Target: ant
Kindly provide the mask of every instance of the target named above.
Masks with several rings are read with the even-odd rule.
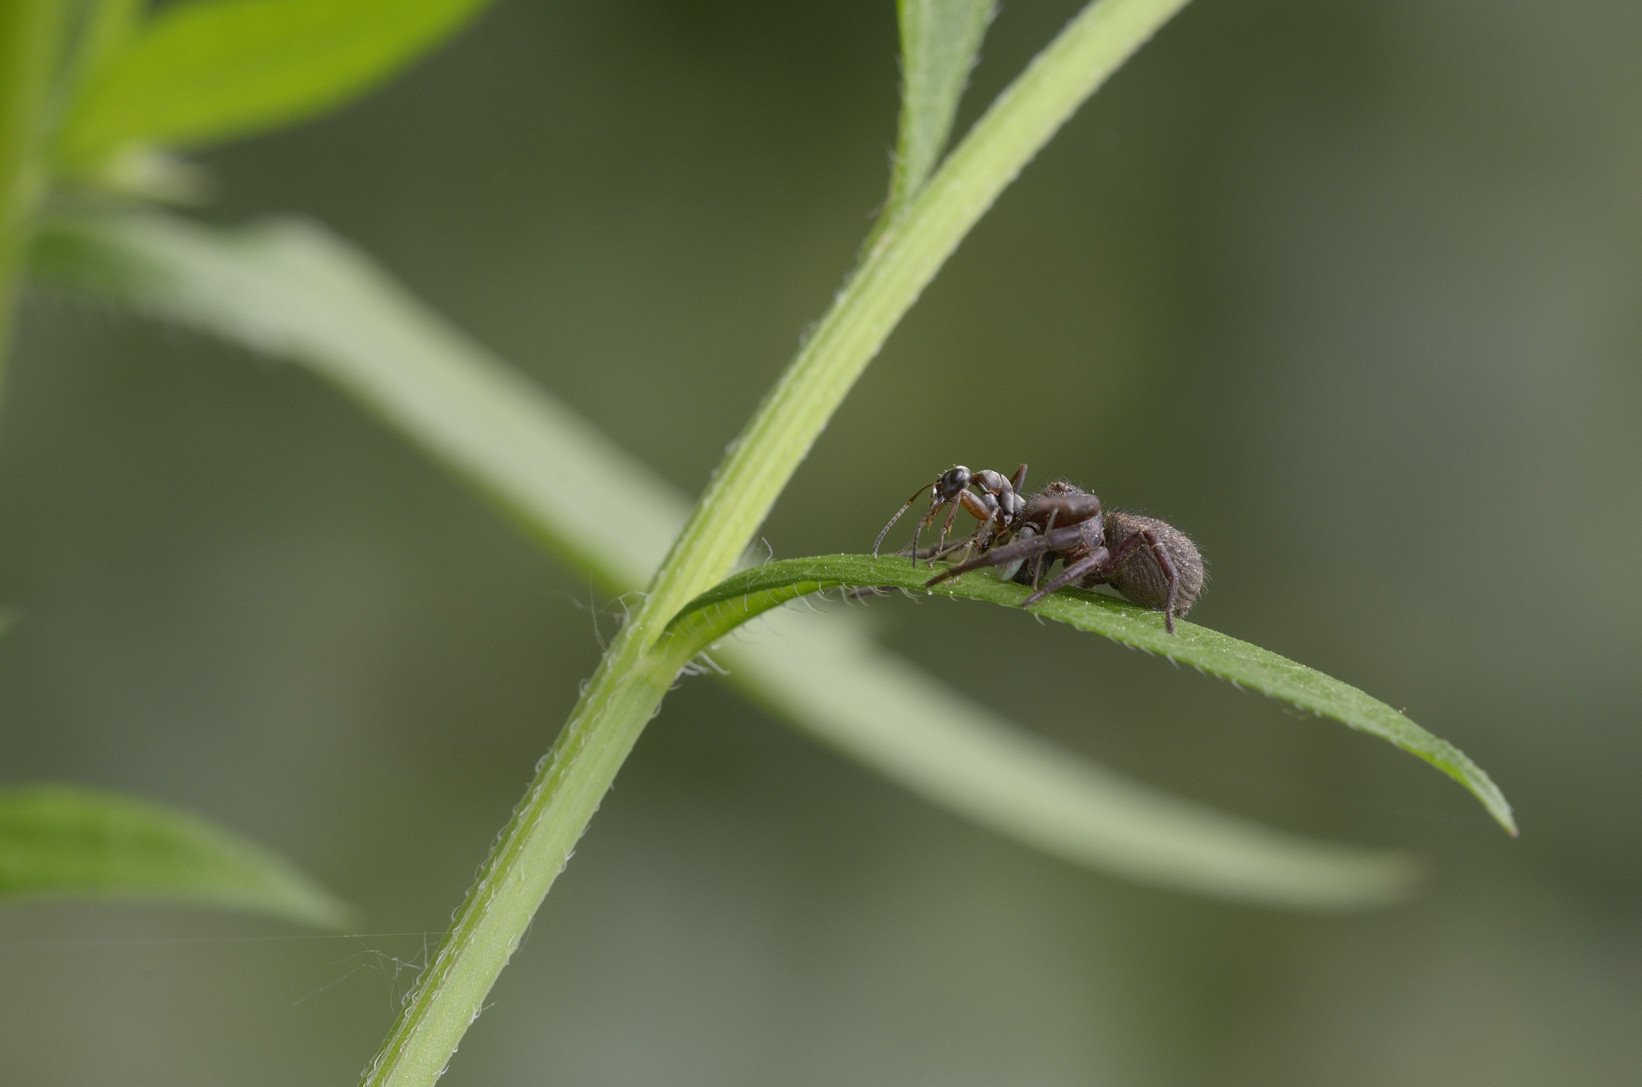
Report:
[[[983,552],[996,540],[1009,534],[1027,504],[1019,493],[1024,485],[1027,465],[1021,464],[1012,480],[989,468],[973,472],[965,466],[957,465],[943,473],[932,483],[919,488],[892,517],[875,539],[872,552],[875,558],[886,535],[926,489],[931,491],[931,506],[915,529],[911,549],[913,565],[926,556],[933,566],[934,558],[956,551],[978,549]],[[960,507],[982,522],[970,536],[949,548],[946,540]],[[943,524],[938,546],[926,554],[920,552],[918,542],[922,532],[946,506],[952,506]]]
[[[1164,612],[1166,630],[1173,635],[1175,617],[1186,615],[1202,588],[1205,574],[1201,554],[1189,538],[1170,524],[1152,517],[1115,510],[1103,512],[1099,498],[1069,483],[1053,482],[1025,502],[1019,514],[1002,530],[994,531],[978,556],[948,569],[927,581],[927,587],[984,566],[1000,567],[999,577],[1033,584],[1035,591],[1020,605],[1026,608],[1069,583],[1087,587],[1108,583],[1132,602]],[[1039,579],[1058,558],[1066,565],[1061,573],[1039,589]]]

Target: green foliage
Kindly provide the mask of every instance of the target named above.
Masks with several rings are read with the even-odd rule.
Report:
[[[398,428],[434,459],[498,502],[559,556],[570,561],[612,594],[640,589],[653,573],[687,513],[688,501],[619,446],[411,297],[364,256],[316,224],[285,219],[231,232],[152,212],[101,212],[49,219],[36,242],[31,263],[35,280],[94,294],[229,340],[255,351],[305,364]],[[613,507],[625,531],[611,535],[599,513]]]
[[[971,227],[1083,101],[1181,6],[1185,0],[1102,0],[1082,11],[998,99],[923,189],[873,242],[828,311],[729,449],[652,582],[607,651],[459,911],[450,936],[418,984],[365,1082],[382,1086],[432,1083],[454,1052],[627,755],[673,682],[678,661],[671,647],[656,645],[668,620],[691,599],[730,572],[810,447],[862,370]]]
[[[1517,834],[1509,804],[1487,775],[1454,746],[1427,732],[1399,711],[1352,686],[1256,646],[1185,621],[1177,621],[1175,634],[1166,633],[1161,613],[1102,594],[1067,587],[1031,607],[1031,612],[1166,658],[1379,737],[1428,762],[1468,788],[1508,833]],[[925,589],[930,573],[903,560],[856,555],[832,555],[772,562],[733,576],[690,603],[671,622],[668,634],[699,651],[751,618],[794,598],[835,588],[889,587],[1018,607],[1033,590],[977,572]]]
[[[97,43],[103,55],[90,72],[60,131],[57,153],[60,165],[73,173],[96,169],[104,159],[132,143],[197,146],[277,127],[328,110],[385,79],[448,36],[482,7],[487,0],[191,0],[166,7],[139,28],[111,32],[112,44]]]
[[[918,192],[934,169],[948,141],[959,101],[986,31],[997,7],[992,0],[900,0],[897,6],[902,48],[902,99],[896,156],[885,217],[893,216],[906,199]]]
[[[901,132],[887,209],[842,290],[732,447],[693,511],[608,442],[419,307],[365,262],[317,229],[288,223],[228,236],[154,216],[98,214],[54,221],[35,249],[39,275],[111,296],[312,367],[375,410],[613,591],[649,584],[524,795],[367,1078],[371,1084],[431,1084],[448,1062],[645,725],[691,658],[745,620],[797,596],[839,586],[920,588],[926,574],[903,562],[837,555],[769,564],[724,580],[851,385],[978,219],[1088,96],[1184,4],[1184,0],[1103,0],[1084,9],[1006,90],[943,161],[961,90],[991,15],[990,2],[901,3],[905,82]],[[1408,891],[1412,870],[1404,858],[1293,841],[1168,800],[1063,759],[980,711],[944,726],[920,679],[881,663],[859,632],[833,633],[790,652],[740,651],[741,684],[809,730],[956,810],[1063,855],[1157,881],[1230,896],[1324,907],[1392,900]],[[367,89],[476,12],[479,0],[193,0],[140,23],[129,0],[107,0],[87,22],[54,155],[63,175],[107,177],[119,155],[147,145],[201,145],[306,117]],[[0,799],[0,853],[11,893],[161,894],[334,922],[336,903],[267,856],[201,824],[145,804],[60,789],[30,789]],[[1169,637],[1155,613],[1074,589],[1042,601],[1037,613],[1179,661],[1384,738],[1461,780],[1510,831],[1511,811],[1490,780],[1461,753],[1363,692],[1265,651],[1189,623]],[[1027,590],[978,576],[942,586],[941,594],[1017,605]],[[15,181],[41,167],[39,95],[27,105],[30,138],[17,143]],[[613,493],[624,496],[627,531],[613,538],[586,511],[609,511]],[[882,707],[915,702],[932,708],[887,728]],[[836,668],[816,687],[817,646],[827,645]]]
[[[0,374],[4,371],[3,354],[9,347],[16,286],[21,277],[19,268],[35,208],[48,180],[41,153],[59,43],[67,7],[56,0],[9,0],[0,6]]]
[[[214,334],[258,352],[296,361],[326,378],[499,505],[533,536],[613,595],[641,589],[685,519],[686,499],[579,417],[416,302],[359,253],[314,225],[287,221],[232,232],[153,213],[104,213],[52,220],[43,229],[32,261],[36,278]],[[1410,867],[1400,856],[1299,840],[1140,786],[1031,735],[882,649],[847,615],[796,614],[784,617],[782,637],[729,644],[713,654],[729,671],[723,678],[815,738],[956,813],[1074,862],[1198,893],[1304,908],[1344,908],[1392,901],[1408,891]],[[625,526],[615,537],[604,527],[611,518]]]
[[[64,786],[42,785],[0,789],[0,898],[72,897],[156,900],[257,912],[324,928],[342,928],[350,914],[348,908],[276,856],[193,815],[131,797]]]

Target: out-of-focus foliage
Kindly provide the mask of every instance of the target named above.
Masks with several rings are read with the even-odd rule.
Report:
[[[42,896],[155,900],[230,908],[268,914],[323,927],[340,928],[350,912],[334,898],[274,856],[195,817],[135,798],[65,786],[27,786],[0,789],[0,897],[15,899]]]
[[[900,27],[902,79],[901,110],[891,188],[885,211],[891,213],[924,184],[946,147],[960,100],[987,27],[995,13],[995,0],[899,0],[897,7]]]
[[[355,96],[443,38],[481,5],[473,0],[443,0],[385,5],[363,0],[208,0],[172,5],[146,19],[142,0],[93,0],[83,5],[31,0],[7,9],[0,57],[0,230],[0,353],[9,349],[14,286],[39,207],[57,183],[47,145],[56,142],[56,165],[70,173],[96,166],[105,185],[131,193],[176,197],[196,195],[189,170],[135,144],[154,142],[199,144],[288,122]],[[163,897],[261,910],[332,926],[343,915],[335,900],[279,861],[194,817],[100,793],[19,791],[8,795],[5,894],[36,896]]]
[[[1637,643],[1642,576],[1619,561],[1588,573],[1579,556],[1627,555],[1639,533],[1638,219],[1636,6],[1325,4],[1196,5],[1023,178],[934,286],[823,439],[765,532],[780,556],[862,548],[909,491],[954,460],[1063,476],[1189,529],[1208,555],[1212,581],[1192,616],[1390,696],[1488,765],[1518,805],[1525,836],[1508,843],[1434,774],[1144,658],[1089,652],[1088,639],[993,609],[898,605],[866,612],[892,646],[1044,735],[1172,790],[1312,835],[1422,844],[1442,875],[1422,902],[1378,917],[1300,920],[1136,889],[1010,848],[799,742],[708,684],[686,681],[644,740],[449,1083],[538,1078],[547,1062],[583,1079],[829,1083],[858,1078],[865,1054],[882,1080],[1273,1084],[1628,1083],[1641,1059],[1635,935],[1642,920]],[[6,910],[1,1028],[10,1074],[31,1082],[346,1081],[404,989],[402,970],[439,926],[614,619],[583,579],[562,573],[319,383],[83,302],[30,298],[0,430],[0,585],[25,618],[0,660],[9,773],[167,796],[298,856],[393,932],[356,943],[180,943],[165,917]],[[897,78],[888,5],[510,4],[402,82],[317,125],[211,153],[225,223],[290,210],[323,219],[678,485],[693,492],[836,281],[881,198]],[[973,80],[984,98],[1040,44],[1066,11],[1005,5]]]
[[[370,88],[440,42],[490,0],[188,0],[167,5],[147,19],[136,18],[131,0],[103,0],[109,10],[91,25],[89,68],[58,135],[58,162],[71,171],[95,167],[108,155],[134,143],[194,147],[280,126],[322,112]]]
[[[684,520],[685,500],[572,413],[408,297],[363,256],[313,224],[275,223],[230,233],[155,214],[104,214],[56,219],[41,232],[32,263],[35,278],[215,334],[272,357],[294,359],[330,380],[495,502],[563,559],[614,595],[641,589]],[[1406,896],[1412,871],[1404,858],[1294,839],[1148,789],[1040,742],[876,646],[861,626],[840,617],[809,617],[783,634],[714,652],[729,670],[727,678],[807,733],[959,813],[1059,856],[1181,889],[1292,906],[1329,909],[1382,903]]]

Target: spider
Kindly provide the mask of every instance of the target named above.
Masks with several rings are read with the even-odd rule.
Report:
[[[1099,498],[1067,482],[1053,482],[1025,501],[1021,512],[1008,528],[1009,539],[1003,543],[1004,532],[995,532],[982,553],[931,578],[926,587],[984,566],[1000,567],[1000,577],[1032,584],[1036,591],[1021,604],[1026,607],[1070,583],[1088,587],[1107,583],[1131,601],[1164,612],[1166,631],[1174,634],[1174,618],[1187,614],[1204,585],[1204,564],[1196,547],[1184,533],[1157,518],[1114,510],[1103,512]],[[1066,564],[1061,573],[1039,589],[1039,579],[1058,558]]]
[[[877,557],[882,542],[896,522],[909,510],[926,488],[930,489],[932,501],[928,511],[916,527],[910,549],[915,567],[920,558],[928,558],[932,564],[935,557],[966,549],[985,551],[994,540],[1009,533],[1026,505],[1020,494],[1028,466],[1021,464],[1012,480],[989,468],[973,472],[963,465],[957,465],[943,473],[931,484],[919,488],[893,516],[875,539],[872,554]],[[970,536],[949,548],[946,539],[960,507],[982,522]],[[940,540],[935,549],[926,554],[919,552],[918,543],[921,532],[936,519],[941,509],[950,505],[951,509],[942,526]]]

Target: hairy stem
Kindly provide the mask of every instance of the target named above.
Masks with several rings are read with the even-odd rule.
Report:
[[[1079,105],[1186,0],[1105,0],[1083,10],[995,103],[901,215],[879,234],[824,318],[751,419],[712,479],[650,588],[608,651],[470,891],[449,936],[412,995],[365,1081],[370,1087],[422,1087],[437,1080],[643,728],[685,662],[674,644],[656,645],[666,623],[683,605],[731,571],[775,500],[857,377],[969,229]]]

